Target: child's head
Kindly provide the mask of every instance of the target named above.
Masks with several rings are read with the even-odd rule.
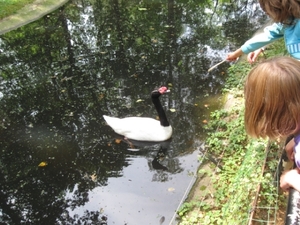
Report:
[[[290,24],[291,22],[294,18],[300,18],[300,1],[298,0],[259,0],[260,5],[263,10],[276,22],[278,22]]]
[[[246,131],[250,136],[257,137],[268,137],[272,139],[293,134],[300,130],[300,62],[290,57],[277,57],[264,61],[251,70],[246,79],[244,90],[245,96],[245,125]]]

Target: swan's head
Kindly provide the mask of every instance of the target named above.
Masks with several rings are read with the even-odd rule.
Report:
[[[157,96],[155,97],[159,97],[159,96],[167,93],[171,91],[165,86],[163,86],[159,88],[154,90],[154,92],[153,90],[151,94],[153,97]]]

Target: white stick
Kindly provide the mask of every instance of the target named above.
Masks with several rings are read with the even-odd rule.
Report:
[[[227,61],[226,59],[220,62],[208,69],[208,73],[209,72],[221,64]]]

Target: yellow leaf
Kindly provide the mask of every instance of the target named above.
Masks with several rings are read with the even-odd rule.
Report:
[[[101,100],[105,97],[104,94],[99,94],[98,98],[100,99],[98,100]]]
[[[44,167],[48,165],[48,163],[46,162],[42,162],[37,166],[40,167]]]
[[[176,112],[176,109],[172,109],[174,108],[170,109],[171,112]]]
[[[135,102],[142,102],[144,100],[141,99],[139,99]]]
[[[122,140],[123,139],[115,139],[115,143],[118,144],[120,144]]]
[[[95,173],[90,176],[92,181],[94,181],[94,183],[97,179],[97,175]]]

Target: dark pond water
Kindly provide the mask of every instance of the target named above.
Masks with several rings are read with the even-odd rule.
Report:
[[[113,224],[122,225],[175,224],[175,212],[193,183],[197,167],[201,161],[205,139],[203,121],[209,119],[209,113],[220,106],[219,95],[225,79],[228,63],[223,64],[209,74],[207,69],[224,58],[227,52],[234,49],[250,37],[261,24],[262,13],[253,1],[236,1],[218,6],[202,0],[136,1],[132,0],[122,1],[113,0],[77,1],[70,2],[58,10],[32,23],[0,36],[0,112],[1,116],[0,129],[0,199],[0,224]],[[171,93],[162,97],[161,101],[174,130],[171,142],[153,144],[137,142],[130,145],[116,136],[110,127],[106,126],[102,114],[120,117],[131,116],[145,116],[155,118],[156,114],[150,100],[150,91],[161,85],[169,86]]]

